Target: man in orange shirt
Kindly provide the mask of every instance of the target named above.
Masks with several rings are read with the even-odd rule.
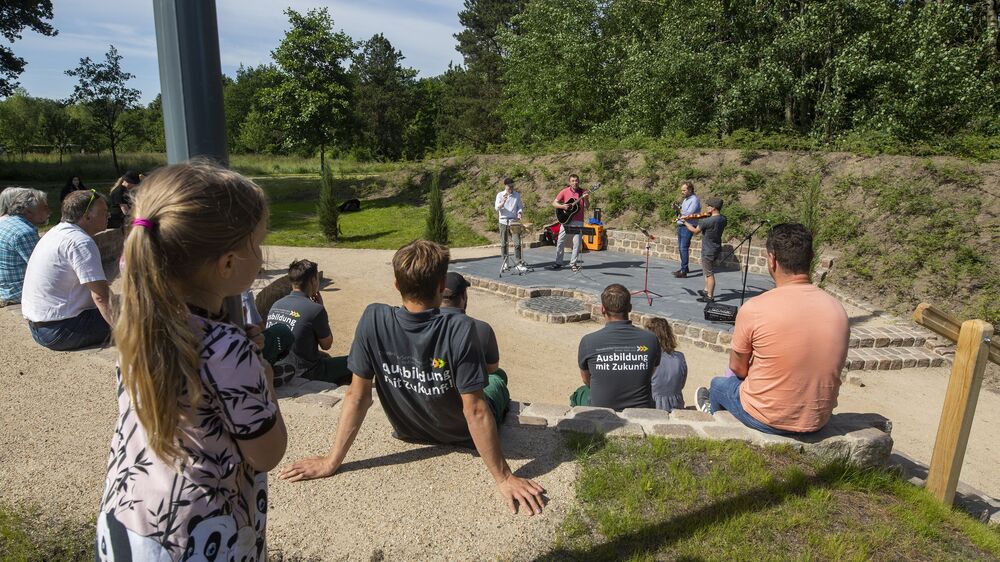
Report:
[[[702,387],[697,390],[697,406],[704,411],[728,410],[748,427],[770,434],[791,434],[816,432],[826,425],[837,403],[841,373],[847,356],[849,329],[847,314],[840,302],[821,289],[811,284],[809,270],[813,255],[811,235],[802,224],[786,224],[775,225],[769,233],[766,245],[768,270],[776,284],[776,288],[746,302],[737,315],[727,376],[713,378],[710,389]]]

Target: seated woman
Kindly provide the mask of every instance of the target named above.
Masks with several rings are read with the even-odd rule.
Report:
[[[651,385],[654,402],[657,409],[668,411],[675,409],[683,409],[684,403],[682,391],[686,381],[688,371],[684,354],[676,350],[677,342],[671,326],[665,318],[654,318],[646,323],[646,328],[655,334],[659,342],[662,354],[659,364],[652,377]]]

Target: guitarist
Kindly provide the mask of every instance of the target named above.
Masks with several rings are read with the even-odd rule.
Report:
[[[571,208],[574,202],[579,201],[579,209],[566,224],[561,225],[556,245],[556,253],[555,262],[551,269],[558,270],[563,267],[564,243],[568,227],[574,229],[573,240],[573,249],[570,261],[571,268],[575,272],[580,270],[578,263],[579,252],[582,241],[582,229],[585,216],[586,199],[588,192],[579,186],[579,175],[573,174],[569,176],[569,184],[559,192],[552,204],[553,208],[565,210]]]
[[[680,264],[680,269],[672,274],[679,278],[686,278],[689,271],[689,257],[691,241],[693,236],[692,232],[685,226],[683,220],[678,219],[677,223],[678,227],[678,241]],[[699,198],[694,192],[694,184],[690,181],[685,181],[681,186],[682,201],[680,205],[679,212],[680,216],[687,216],[701,212],[701,204]],[[688,222],[697,227],[697,220],[692,220]]]

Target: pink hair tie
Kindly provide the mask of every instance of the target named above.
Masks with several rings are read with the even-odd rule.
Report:
[[[155,227],[155,222],[149,219],[141,217],[137,217],[139,218],[134,219],[132,223],[134,227],[135,226],[151,229]]]

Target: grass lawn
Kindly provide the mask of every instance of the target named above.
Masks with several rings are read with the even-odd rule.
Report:
[[[759,449],[737,441],[642,439],[613,440],[572,434],[566,441],[580,459],[576,506],[563,523],[554,548],[541,560],[994,560],[1000,556],[1000,530],[991,529],[968,516],[940,505],[925,491],[884,470],[861,470],[839,462],[821,462],[786,448]]]
[[[72,524],[58,521],[50,521],[42,517],[38,509],[15,508],[7,505],[0,505],[0,560],[13,562],[56,561],[82,561],[94,559],[95,524],[93,520],[87,523]]]

